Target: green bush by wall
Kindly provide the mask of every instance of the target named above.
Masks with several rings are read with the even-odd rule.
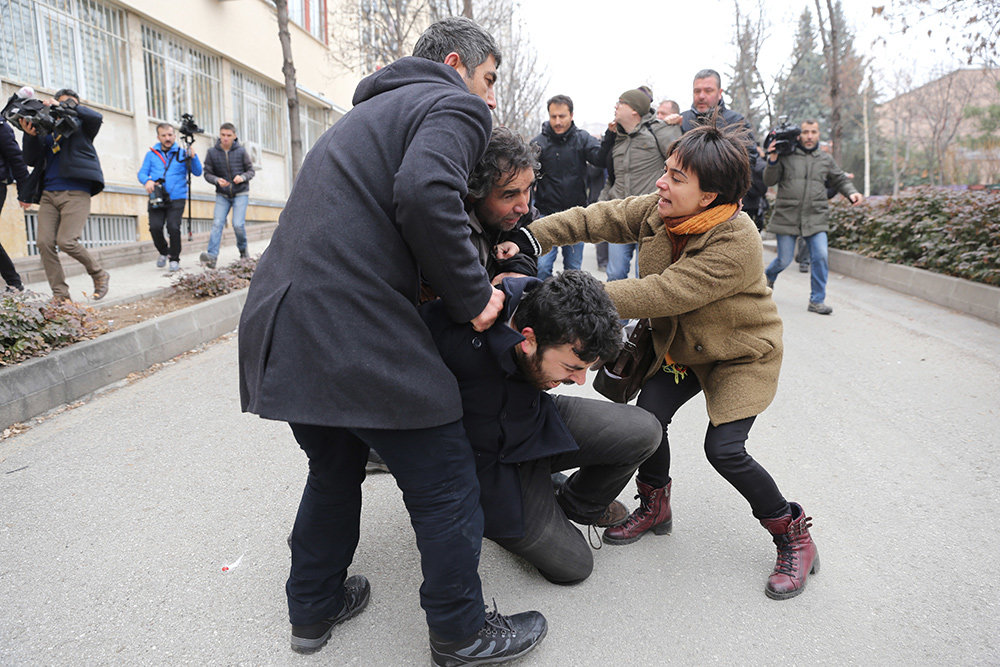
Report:
[[[1000,193],[987,191],[954,191],[926,187],[913,189],[897,197],[874,198],[861,205],[853,206],[841,200],[831,205],[830,246],[889,262],[907,265],[1000,287]]]

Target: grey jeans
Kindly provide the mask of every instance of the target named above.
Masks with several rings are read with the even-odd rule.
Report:
[[[657,449],[662,435],[661,425],[650,413],[638,407],[570,396],[553,396],[559,413],[579,446],[578,451],[521,464],[519,468],[523,509],[524,535],[520,538],[495,540],[499,545],[523,558],[536,567],[545,578],[554,583],[571,584],[587,579],[593,568],[593,557],[586,539],[569,519],[586,524],[595,522],[629,482],[640,464]],[[558,499],[553,490],[551,473],[579,467],[569,478]]]

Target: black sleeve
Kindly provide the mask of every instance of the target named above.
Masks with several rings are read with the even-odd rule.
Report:
[[[18,144],[13,129],[5,122],[0,122],[0,151],[14,178],[18,185],[18,189],[23,188],[24,184],[28,177],[28,172],[21,148]]]

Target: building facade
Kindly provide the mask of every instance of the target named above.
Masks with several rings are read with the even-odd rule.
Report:
[[[276,220],[291,188],[290,138],[276,12],[272,0],[132,0],[0,0],[0,94],[3,102],[23,85],[32,86],[38,96],[48,97],[59,88],[72,88],[80,94],[83,103],[103,113],[104,123],[95,142],[104,172],[106,190],[93,199],[91,217],[83,236],[90,248],[149,239],[146,193],[135,177],[146,151],[156,142],[156,123],[167,121],[177,126],[182,113],[191,113],[204,132],[196,135],[194,146],[202,161],[223,122],[232,122],[254,161],[256,175],[251,184],[248,223]],[[288,0],[293,54],[296,70],[304,153],[348,109],[358,78],[330,58],[330,33],[327,0]],[[15,186],[9,186],[8,201],[0,216],[0,241],[13,258],[34,254],[34,207],[26,213],[15,204]],[[200,177],[192,177],[192,215],[194,231],[208,231],[214,204],[214,188]]]

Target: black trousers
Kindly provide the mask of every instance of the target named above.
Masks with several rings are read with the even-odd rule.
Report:
[[[149,209],[149,229],[155,246],[160,255],[167,255],[170,261],[179,261],[181,249],[181,221],[186,203],[185,199],[171,200],[167,208],[155,209]],[[169,245],[164,236],[164,226],[166,226],[167,234],[169,238]]]
[[[17,272],[11,259],[0,244],[0,275],[9,287],[19,288],[23,288],[23,284],[20,276]],[[0,185],[0,210],[2,210],[7,194],[7,187],[4,185]]]
[[[481,629],[486,621],[478,567],[483,531],[483,519],[473,453],[460,421],[433,428],[414,430],[347,429],[290,423],[295,439],[309,458],[309,471],[291,537],[292,565],[286,588],[291,624],[308,625],[338,613],[344,606],[344,582],[360,537],[361,490],[369,448],[374,447],[388,465],[401,491],[416,537],[424,580],[420,590],[420,601],[432,634],[444,640],[464,639]]]
[[[563,584],[575,583],[587,578],[593,570],[593,553],[582,533],[569,520],[590,524],[596,520],[629,482],[641,462],[655,451],[660,442],[661,427],[654,417],[640,408],[597,400],[558,395],[553,397],[561,417],[579,446],[578,451],[521,464],[519,468],[523,511],[524,535],[520,538],[494,540],[501,546],[531,563],[551,582]],[[579,467],[570,477],[558,499],[553,492],[551,473]]]
[[[705,436],[704,447],[708,461],[749,503],[756,518],[760,519],[778,517],[789,511],[789,506],[769,473],[746,452],[745,444],[755,416],[715,426],[710,423]],[[659,447],[638,469],[638,480],[657,488],[665,486],[670,480],[670,452],[668,436],[668,426],[677,410],[691,398],[701,392],[701,386],[693,372],[689,372],[684,380],[676,384],[672,373],[659,371],[644,385],[636,404],[654,414],[662,426],[662,437]]]

